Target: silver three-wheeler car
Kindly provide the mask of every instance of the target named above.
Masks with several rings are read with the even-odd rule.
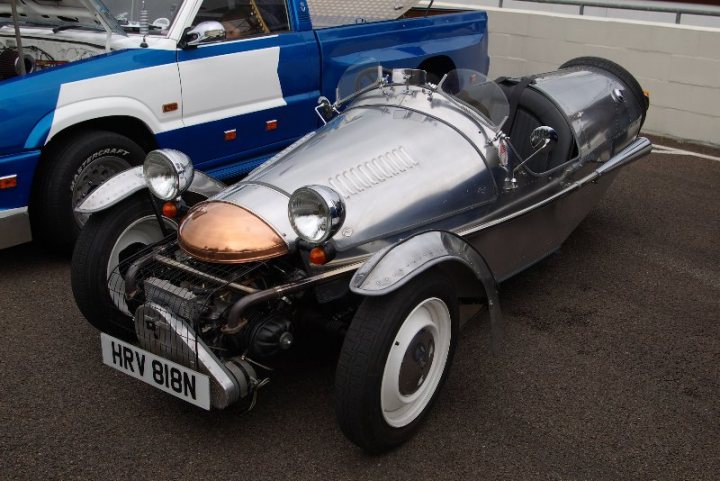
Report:
[[[143,165],[117,175],[88,196],[77,210],[91,215],[76,245],[71,282],[79,309],[100,331],[104,363],[205,409],[253,405],[257,391],[268,381],[274,359],[300,342],[305,328],[320,324],[337,330],[344,338],[336,373],[336,414],[343,432],[355,443],[371,453],[387,450],[407,440],[423,421],[448,374],[458,338],[459,300],[480,300],[487,304],[494,337],[502,323],[497,284],[556,251],[609,187],[620,168],[651,152],[651,143],[638,135],[648,107],[648,98],[630,73],[605,59],[583,57],[569,62],[555,72],[491,82],[478,72],[457,70],[432,83],[423,70],[393,70],[368,63],[351,68],[340,83],[335,103],[321,97],[316,111],[327,125],[301,139],[234,185],[226,186],[194,170],[190,159],[179,151],[151,151]]]

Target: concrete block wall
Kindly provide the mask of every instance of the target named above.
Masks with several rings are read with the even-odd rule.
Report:
[[[617,18],[635,20],[668,23],[672,24],[676,23],[676,17],[674,13],[624,9],[596,6],[586,6],[583,13],[588,16]],[[580,5],[566,5],[551,3],[541,3],[531,0],[502,0],[503,8],[571,14],[580,14]],[[681,24],[716,28],[720,28],[720,17],[691,14],[683,14],[681,18]],[[498,7],[501,0],[456,0],[455,3],[460,3],[470,8],[484,9],[488,7]],[[672,2],[664,0],[662,6],[671,7],[688,7],[688,3]],[[633,0],[633,4],[653,6],[653,0]],[[720,11],[718,6],[709,5],[705,3],[700,6],[705,9]],[[609,3],[617,2],[617,0],[605,0]]]
[[[720,144],[720,29],[638,21],[581,16],[558,13],[502,9],[485,7],[489,17],[491,70],[490,78],[505,75],[522,75],[553,70],[569,59],[581,56],[598,56],[607,58],[622,65],[637,77],[642,86],[650,92],[651,106],[644,129],[647,132],[716,145]]]

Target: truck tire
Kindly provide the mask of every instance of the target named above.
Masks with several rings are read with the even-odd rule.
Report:
[[[378,453],[391,449],[412,437],[427,415],[448,374],[457,341],[459,326],[458,302],[452,283],[446,276],[434,271],[424,273],[396,291],[381,297],[369,297],[363,300],[350,326],[341,351],[336,372],[336,412],[340,428],[350,440],[367,452]]]
[[[81,231],[74,249],[71,270],[71,284],[76,303],[81,312],[92,325],[100,331],[127,341],[135,340],[135,332],[130,310],[124,298],[124,280],[115,274],[111,276],[117,264],[136,254],[146,246],[162,240],[163,235],[154,213],[147,190],[143,190],[107,210],[92,214]],[[165,218],[166,226],[171,229],[176,229],[175,222]]]
[[[127,137],[113,132],[100,130],[86,130],[74,134],[49,147],[37,172],[30,208],[30,215],[34,237],[55,250],[65,253],[71,252],[81,228],[87,219],[86,215],[74,213],[74,207],[96,187],[114,175],[132,166],[141,164],[146,153],[139,145]]]

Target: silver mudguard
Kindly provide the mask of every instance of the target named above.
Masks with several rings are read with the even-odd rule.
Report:
[[[452,233],[444,231],[431,231],[418,234],[391,245],[377,252],[357,270],[350,282],[350,291],[365,296],[381,296],[393,292],[423,272],[436,265],[446,262],[459,262],[471,270],[484,287],[489,306],[493,344],[495,349],[500,338],[502,326],[502,316],[496,282],[486,262],[480,254],[462,238]]]
[[[107,209],[146,187],[143,171],[143,166],[137,166],[117,174],[91,192],[76,208],[76,212],[89,214]],[[217,194],[226,187],[225,184],[199,171],[195,171],[193,179],[188,191],[207,197]]]

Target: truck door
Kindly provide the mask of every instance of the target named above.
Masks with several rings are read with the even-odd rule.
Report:
[[[230,163],[251,162],[278,150],[317,126],[317,119],[314,109],[319,95],[320,79],[320,62],[317,44],[312,31],[296,32],[291,29],[286,0],[203,0],[193,24],[211,20],[223,22],[227,37],[225,41],[178,51],[178,64],[182,87],[182,111],[184,124],[182,144],[197,166],[205,170],[214,169]]]

